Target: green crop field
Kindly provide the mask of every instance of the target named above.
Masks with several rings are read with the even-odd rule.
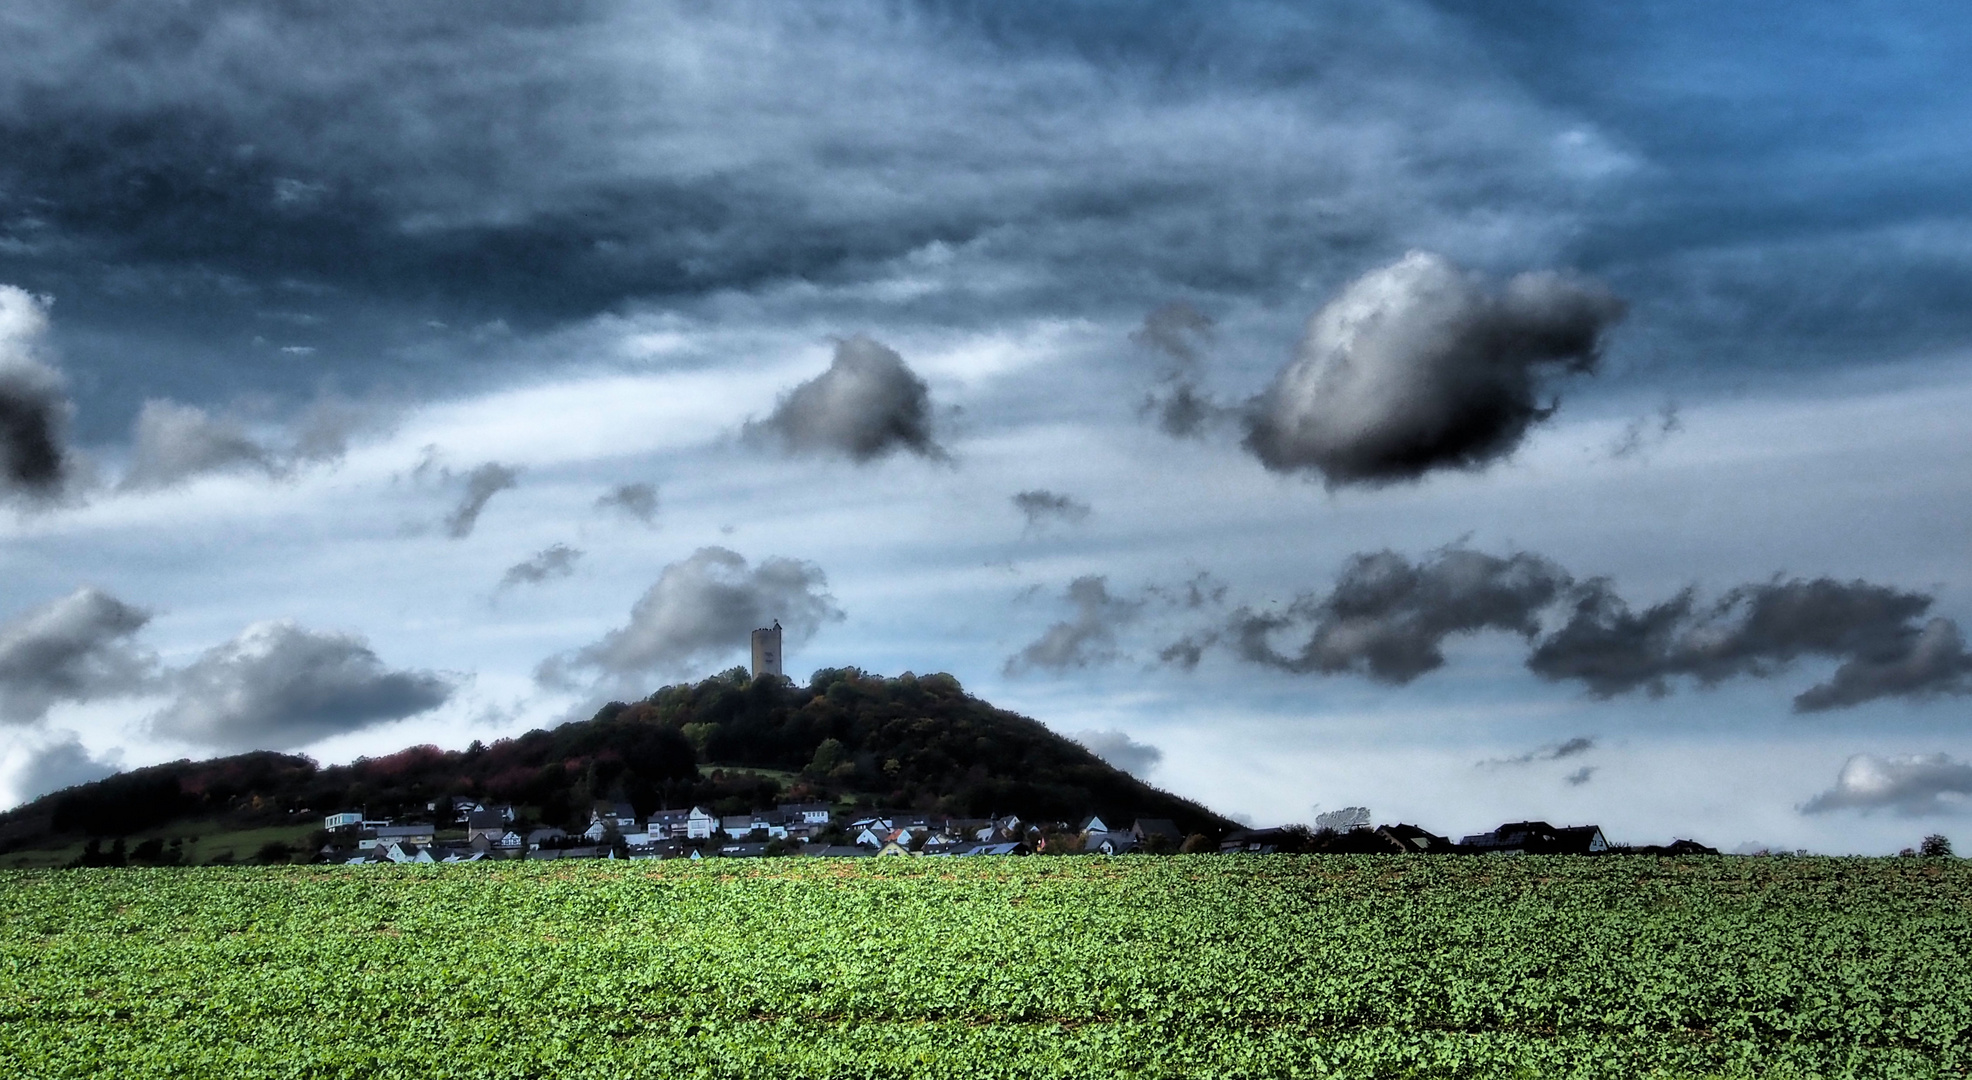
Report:
[[[1972,869],[1951,859],[1197,857],[734,861],[691,863],[554,862],[424,867],[284,867],[0,872],[0,1075],[27,1077],[735,1077],[1816,1076],[1972,1076]]]

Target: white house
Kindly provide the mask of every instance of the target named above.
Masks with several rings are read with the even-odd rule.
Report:
[[[694,806],[688,814],[686,835],[687,839],[711,839],[718,828],[718,818],[701,808]]]
[[[360,828],[362,822],[362,814],[357,812],[345,812],[325,816],[324,828],[329,831]]]

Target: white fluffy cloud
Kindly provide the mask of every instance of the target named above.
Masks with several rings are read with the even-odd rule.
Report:
[[[1599,283],[1552,272],[1523,273],[1497,289],[1434,253],[1416,252],[1354,281],[1311,319],[1296,358],[1253,406],[1246,445],[1270,470],[1317,472],[1329,485],[1378,484],[1414,479],[1436,469],[1479,467],[1511,453],[1552,408],[1540,399],[1550,377],[1594,370],[1606,331],[1624,312],[1624,304]]]
[[[1833,786],[1801,806],[1802,813],[1817,814],[1846,809],[1869,811],[1885,809],[1906,817],[1958,813],[1972,807],[1972,763],[1957,761],[1944,754],[1881,757],[1861,753],[1848,759]]]

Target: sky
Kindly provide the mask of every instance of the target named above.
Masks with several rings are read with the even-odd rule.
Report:
[[[949,672],[980,698],[1034,717],[1151,782],[1259,826],[1356,806],[1457,837],[1518,819],[1600,824],[1613,841],[1886,855],[1938,831],[1972,844],[1972,569],[1972,82],[1972,21],[1959,5],[1522,3],[741,3],[309,5],[16,3],[0,21],[0,530],[0,807],[128,767],[265,748],[339,762],[422,743],[493,741],[745,662],[748,630],[780,621],[790,671]]]

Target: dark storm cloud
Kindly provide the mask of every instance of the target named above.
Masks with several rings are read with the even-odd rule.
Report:
[[[1524,552],[1502,557],[1453,547],[1414,562],[1390,550],[1353,556],[1328,592],[1308,592],[1271,611],[1244,604],[1221,624],[1194,627],[1159,653],[1165,663],[1189,669],[1210,649],[1225,645],[1240,659],[1298,674],[1356,674],[1400,686],[1444,665],[1443,644],[1453,636],[1504,631],[1527,639],[1527,669],[1546,681],[1579,683],[1594,697],[1607,698],[1638,691],[1661,697],[1686,677],[1705,688],[1736,678],[1776,679],[1806,658],[1833,660],[1837,665],[1827,680],[1795,695],[1794,709],[1804,713],[1844,708],[1879,699],[1915,700],[1972,693],[1972,656],[1955,621],[1928,616],[1933,597],[1863,581],[1780,579],[1735,588],[1704,604],[1693,588],[1640,610],[1632,607],[1607,579],[1578,580],[1550,560]],[[1573,740],[1556,750],[1575,753],[1588,746]]]
[[[61,375],[38,356],[49,327],[44,303],[16,286],[0,285],[0,498],[11,494],[45,499],[59,494],[71,471],[70,455],[64,443],[64,431],[70,410]]]
[[[785,393],[765,421],[749,421],[742,432],[750,442],[776,444],[790,454],[840,455],[863,464],[900,450],[935,460],[947,460],[948,454],[932,439],[929,391],[925,382],[909,369],[897,352],[869,338],[858,335],[838,342],[832,364],[825,372]]]
[[[1963,812],[1972,806],[1972,764],[1955,761],[1944,754],[1889,757],[1861,754],[1848,759],[1833,786],[1800,806],[1801,813],[1814,814],[1846,809],[1869,811],[1887,809],[1903,816],[1922,816]]]
[[[1636,613],[1604,581],[1590,582],[1577,592],[1565,623],[1532,651],[1527,666],[1545,679],[1580,681],[1599,697],[1640,690],[1662,695],[1674,677],[1688,676],[1707,686],[1739,676],[1770,677],[1806,656],[1840,661],[1830,679],[1796,696],[1796,711],[1821,711],[1888,697],[1919,698],[1972,692],[1972,658],[1955,623],[1943,618],[1922,619],[1933,603],[1932,597],[1865,582],[1824,579],[1767,582],[1733,589],[1709,606],[1700,606],[1690,591]]]
[[[1125,732],[1115,729],[1105,729],[1079,732],[1070,737],[1108,764],[1140,778],[1145,777],[1163,758],[1163,752],[1154,745],[1135,741]]]
[[[0,626],[0,723],[25,724],[39,722],[54,705],[64,702],[79,703],[141,691],[152,683],[156,659],[135,645],[133,638],[150,620],[150,614],[93,588],[81,588],[69,596],[33,609]]]
[[[1550,377],[1591,372],[1597,365],[1605,331],[1623,315],[1624,305],[1601,284],[1552,272],[1522,273],[1498,289],[1433,254],[1415,251],[1396,263],[1371,272],[1353,282],[1311,319],[1297,356],[1252,405],[1245,445],[1272,471],[1317,473],[1332,487],[1351,484],[1377,485],[1416,479],[1436,469],[1481,467],[1513,452],[1533,425],[1551,415],[1554,406],[1542,400]]]
[[[607,510],[613,509],[648,525],[653,523],[658,507],[658,492],[654,484],[640,482],[621,485],[596,500],[596,508]]]
[[[811,639],[824,623],[844,618],[827,589],[826,574],[812,563],[773,556],[752,567],[742,555],[721,547],[706,547],[663,569],[658,579],[633,606],[627,623],[593,644],[543,663],[536,675],[544,685],[574,687],[576,672],[592,672],[603,684],[633,691],[638,680],[690,672],[694,665],[746,653],[750,632],[778,620],[783,627],[785,648],[790,651]]]
[[[1043,489],[1021,491],[1011,497],[1011,503],[1025,516],[1028,529],[1040,528],[1051,522],[1078,523],[1086,520],[1092,510],[1089,504],[1072,496]]]
[[[1237,611],[1230,622],[1230,638],[1241,658],[1296,673],[1358,673],[1386,683],[1405,684],[1445,664],[1442,645],[1448,637],[1496,629],[1532,638],[1540,631],[1538,616],[1571,582],[1566,572],[1541,557],[1520,553],[1503,558],[1454,547],[1415,563],[1389,551],[1354,556],[1327,595],[1304,594],[1279,612]],[[1272,642],[1280,633],[1308,634],[1306,641],[1284,654]]]
[[[1034,669],[1061,671],[1104,663],[1116,658],[1117,628],[1137,620],[1144,601],[1119,598],[1110,593],[1105,575],[1087,575],[1074,579],[1067,587],[1062,599],[1075,611],[1074,618],[1052,624],[1036,639],[1007,660],[1004,669],[1010,675]]]
[[[539,584],[551,579],[570,576],[583,552],[557,542],[528,559],[508,568],[502,577],[500,588],[506,588],[526,584]]]
[[[1169,295],[1287,298],[1373,253],[1424,243],[1458,249],[1552,244],[1607,183],[1557,164],[1555,138],[1572,131],[1594,149],[1601,138],[1518,89],[1442,19],[1260,3],[1232,16],[1204,3],[1161,6],[1120,38],[1106,19],[1053,6],[975,8],[856,0],[819,9],[755,2],[708,5],[498,5],[472,11],[385,5],[228,11],[201,5],[121,4],[86,12],[52,0],[27,0],[1,28],[0,134],[0,275],[60,294],[82,318],[70,370],[94,376],[85,422],[130,415],[146,397],[212,405],[211,382],[293,398],[331,368],[353,378],[445,388],[495,361],[460,328],[506,320],[518,339],[605,312],[772,297],[773,317],[910,317],[976,325],[1038,312],[1135,310]]]
[[[465,478],[466,490],[461,500],[443,522],[448,536],[457,539],[469,536],[475,527],[478,519],[488,503],[499,492],[518,487],[518,469],[493,462],[486,462],[475,467]]]
[[[210,650],[170,677],[176,697],[149,720],[150,730],[156,735],[223,750],[286,749],[426,712],[448,702],[456,688],[450,679],[430,671],[388,669],[360,636],[310,631],[285,621],[252,625],[233,640]]]

